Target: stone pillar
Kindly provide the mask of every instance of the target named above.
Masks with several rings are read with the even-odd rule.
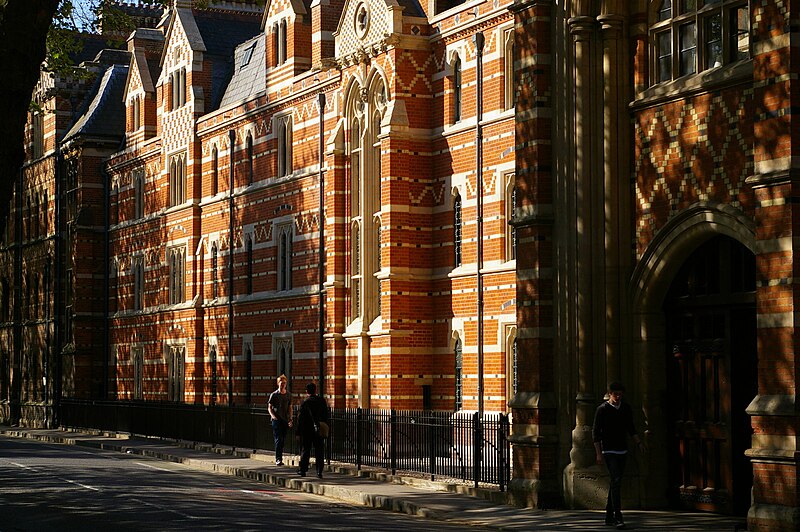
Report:
[[[520,251],[517,255],[517,338],[519,382],[517,393],[510,402],[513,418],[513,430],[510,440],[514,448],[513,476],[509,489],[516,503],[540,507],[560,504],[557,419],[553,339],[553,141],[552,0],[518,0],[511,8],[515,16],[514,64],[516,100],[516,128],[515,139],[517,202],[516,231]]]
[[[754,175],[747,179],[754,190],[756,202],[756,238],[758,369],[758,394],[747,408],[753,427],[752,445],[745,454],[751,458],[753,469],[752,505],[748,513],[748,530],[800,530],[800,495],[798,485],[800,455],[797,438],[800,416],[796,399],[799,347],[797,337],[798,317],[797,266],[792,259],[800,253],[800,244],[796,236],[800,214],[800,159],[797,154],[800,143],[800,129],[796,113],[790,112],[797,100],[797,82],[794,70],[797,49],[792,40],[796,35],[797,3],[769,0],[751,5],[751,35],[759,37],[751,45],[754,67]]]
[[[580,13],[568,20],[569,31],[573,38],[574,65],[573,78],[575,149],[574,177],[576,190],[574,228],[576,232],[577,318],[577,342],[575,355],[577,359],[577,388],[575,398],[575,426],[572,432],[572,447],[570,451],[570,463],[565,470],[565,496],[570,507],[594,506],[593,496],[587,496],[586,490],[596,490],[596,475],[588,479],[585,471],[594,465],[594,449],[591,431],[597,400],[594,393],[595,359],[598,342],[595,311],[606,295],[598,292],[602,271],[602,248],[598,250],[598,243],[603,243],[596,233],[598,221],[603,224],[602,209],[602,183],[597,167],[599,130],[595,125],[599,116],[595,111],[594,79],[602,79],[593,60],[593,43],[596,20],[584,13]],[[587,487],[576,485],[588,481]]]

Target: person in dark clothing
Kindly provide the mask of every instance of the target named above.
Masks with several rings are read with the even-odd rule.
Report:
[[[607,500],[605,523],[618,529],[625,529],[621,508],[621,482],[623,475],[628,451],[627,440],[629,434],[643,451],[643,445],[635,430],[632,409],[628,403],[622,401],[625,386],[619,382],[611,382],[608,388],[609,399],[600,405],[596,411],[593,428],[593,439],[596,452],[596,460],[598,465],[605,463],[609,473],[610,482]]]
[[[291,394],[287,391],[288,381],[286,376],[282,374],[277,378],[278,389],[271,393],[268,400],[268,410],[271,417],[275,446],[275,462],[278,467],[283,465],[282,459],[285,442],[285,438],[288,430],[292,425],[291,414]]]
[[[324,438],[318,434],[315,425],[321,422],[328,423],[329,419],[328,405],[324,399],[316,394],[316,387],[315,383],[309,383],[306,387],[307,396],[299,408],[297,428],[298,436],[301,440],[301,455],[299,468],[297,474],[304,477],[309,467],[311,447],[315,448],[315,462],[318,479],[323,477],[325,445]]]

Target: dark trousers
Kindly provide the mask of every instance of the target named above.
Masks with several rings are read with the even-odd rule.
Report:
[[[604,453],[603,457],[608,470],[610,479],[606,510],[606,519],[621,519],[621,483],[624,472],[626,462],[627,454],[618,454]]]
[[[306,472],[309,468],[311,448],[313,446],[315,450],[315,464],[318,475],[322,474],[324,467],[324,462],[325,446],[324,439],[319,436],[314,432],[302,434],[302,448],[299,468],[301,472]]]
[[[282,457],[285,444],[286,435],[288,430],[288,422],[281,420],[272,420],[272,424],[275,446],[275,458],[276,462],[282,462]]]

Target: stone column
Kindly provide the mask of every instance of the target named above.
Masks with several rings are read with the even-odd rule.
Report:
[[[600,78],[593,60],[593,39],[595,27],[595,19],[582,13],[569,19],[569,31],[573,38],[574,66],[573,71],[575,150],[574,176],[576,189],[575,212],[577,296],[577,343],[576,347],[577,369],[577,387],[575,399],[575,426],[572,432],[572,447],[570,451],[570,463],[565,472],[565,495],[571,507],[591,505],[584,495],[577,495],[585,490],[575,485],[586,479],[586,475],[576,473],[594,465],[594,449],[591,431],[596,400],[594,392],[596,334],[595,319],[598,273],[596,269],[602,267],[597,255],[596,223],[600,206],[597,201],[602,196],[598,194],[597,145],[597,134],[594,125],[597,121],[593,80]]]

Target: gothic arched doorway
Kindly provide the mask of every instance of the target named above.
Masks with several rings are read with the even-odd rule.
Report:
[[[750,446],[752,429],[745,409],[757,392],[757,365],[755,287],[755,257],[747,248],[727,236],[716,236],[703,244],[689,256],[672,282],[664,304],[666,322],[667,414],[669,461],[669,497],[677,507],[742,515],[749,509],[753,467],[743,453]]]

